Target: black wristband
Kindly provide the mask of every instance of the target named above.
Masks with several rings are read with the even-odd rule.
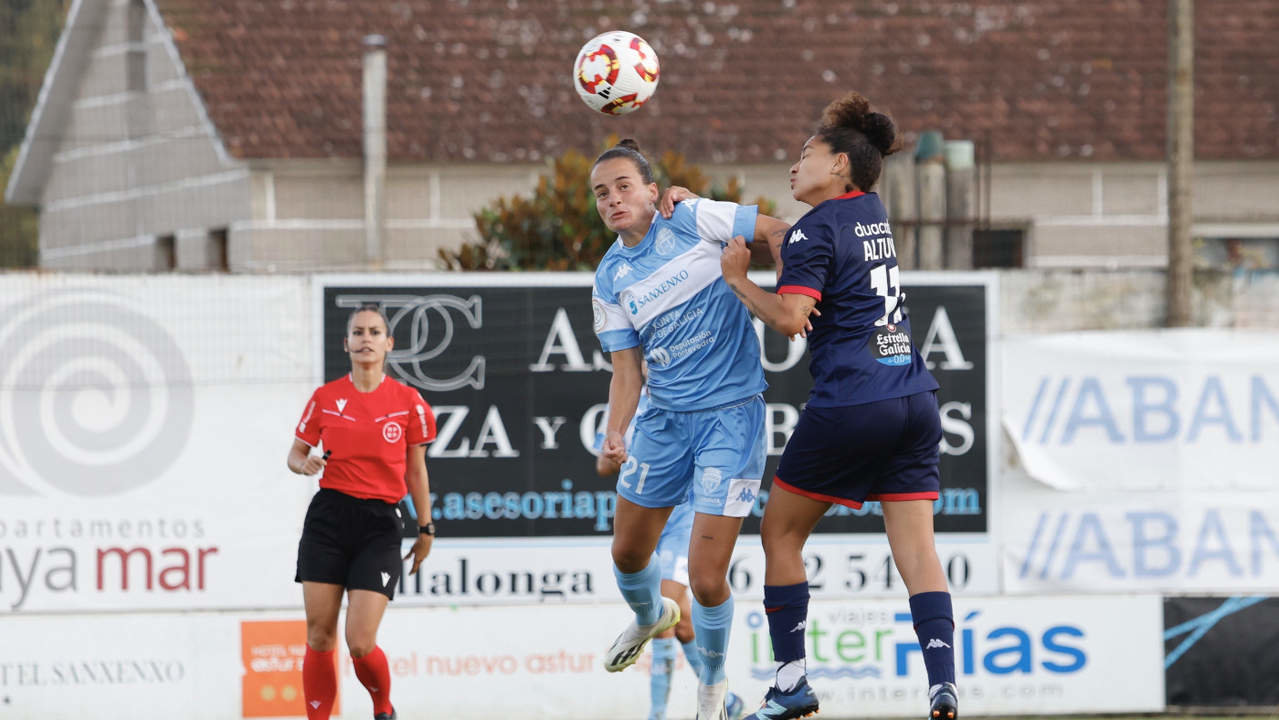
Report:
[[[433,522],[429,522],[424,525],[419,526],[419,534],[424,535],[430,536],[434,536],[436,532],[435,527]]]

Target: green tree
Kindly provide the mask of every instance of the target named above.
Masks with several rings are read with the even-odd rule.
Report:
[[[70,0],[0,0],[0,159],[0,188],[7,187],[24,133],[64,22]],[[33,266],[37,260],[37,213],[33,208],[8,206],[0,199],[0,267],[18,267]]]
[[[481,240],[476,243],[466,243],[456,250],[439,250],[439,256],[449,269],[458,270],[587,270],[593,269],[617,236],[605,227],[596,210],[594,198],[589,189],[589,175],[594,161],[577,151],[570,150],[551,162],[547,173],[541,176],[531,197],[503,197],[473,215]],[[687,162],[682,154],[667,151],[653,163],[654,177],[660,189],[678,184],[711,199],[742,202],[742,187],[734,177],[725,187],[714,186],[700,168]],[[774,203],[758,197],[755,202],[766,215],[774,212]],[[616,145],[616,138],[610,138],[605,147]]]

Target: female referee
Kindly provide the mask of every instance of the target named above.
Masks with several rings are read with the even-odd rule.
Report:
[[[723,283],[718,262],[722,246],[735,235],[749,236],[758,255],[775,258],[786,224],[758,213],[755,207],[698,199],[679,203],[669,220],[657,214],[658,189],[649,164],[632,140],[625,140],[596,159],[590,180],[598,211],[606,226],[620,236],[597,267],[593,291],[594,329],[614,368],[609,393],[609,415],[601,457],[620,465],[612,553],[618,587],[635,616],[606,653],[605,669],[615,672],[632,665],[650,638],[679,622],[678,604],[660,594],[661,568],[653,553],[671,510],[690,494],[695,515],[688,555],[695,642],[703,660],[698,691],[698,720],[726,718],[724,662],[734,608],[726,574],[741,522],[756,500],[765,460],[763,377],[759,345],[748,314]],[[641,363],[647,359],[651,408],[637,418],[633,442],[628,449],[624,434],[635,412],[643,382]]]
[[[397,717],[390,700],[390,679],[386,657],[376,643],[377,628],[401,576],[401,522],[396,504],[408,492],[425,522],[409,554],[415,573],[430,551],[434,533],[424,446],[436,437],[434,414],[417,391],[384,375],[384,361],[393,344],[386,318],[375,304],[357,308],[348,318],[344,347],[351,360],[351,374],[319,387],[307,403],[286,461],[291,472],[307,476],[323,470],[319,488],[307,511],[299,547],[295,581],[302,583],[307,625],[307,647],[302,671],[307,720],[327,720],[337,691],[337,676],[334,660],[338,617],[344,589],[348,599],[345,636],[357,677],[371,694],[375,720],[393,720]],[[311,451],[322,445],[323,456]]]
[[[808,536],[833,502],[858,509],[866,499],[882,501],[886,532],[894,560],[910,594],[909,602],[929,681],[930,719],[953,720],[957,717],[951,600],[933,540],[933,501],[938,497],[940,424],[935,392],[938,386],[911,342],[890,225],[879,197],[871,191],[880,176],[884,157],[898,149],[898,134],[889,116],[870,111],[867,99],[853,92],[826,106],[815,134],[804,144],[799,160],[789,169],[793,198],[813,207],[787,234],[776,295],[767,293],[747,279],[748,253],[742,238],[734,238],[720,260],[724,278],[748,309],[776,331],[792,336],[815,313],[808,342],[815,385],[780,461],[762,521],[761,535],[766,557],[764,601],[777,668],[776,681],[752,719],[765,720],[798,718],[817,711],[819,701],[805,679],[804,632],[810,595],[801,554]]]

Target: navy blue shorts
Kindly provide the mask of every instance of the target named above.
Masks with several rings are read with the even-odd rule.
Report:
[[[941,428],[935,392],[929,391],[909,396],[850,406],[805,408],[785,448],[774,479],[774,486],[817,500],[859,508],[865,500],[898,501],[938,498],[940,481],[938,465]]]

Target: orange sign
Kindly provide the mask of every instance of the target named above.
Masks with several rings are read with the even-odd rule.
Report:
[[[306,623],[302,620],[284,621],[241,621],[241,637],[243,672],[242,681],[242,706],[244,718],[279,717],[305,717],[302,668],[306,650]],[[332,710],[334,717],[340,713],[339,698],[335,698]]]

